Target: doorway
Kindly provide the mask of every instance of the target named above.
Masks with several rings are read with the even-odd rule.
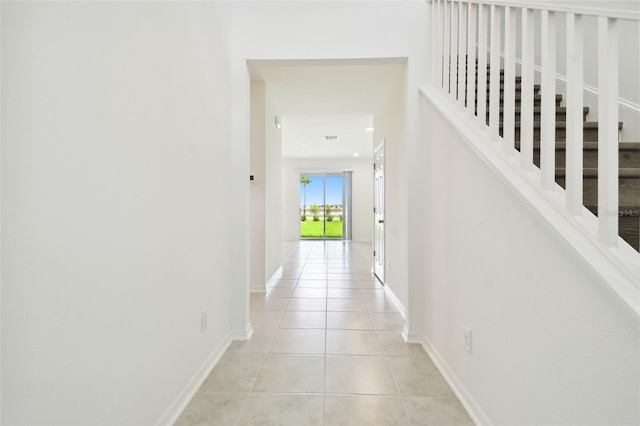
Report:
[[[343,172],[300,172],[299,177],[300,188],[299,209],[299,239],[351,240],[351,171]]]

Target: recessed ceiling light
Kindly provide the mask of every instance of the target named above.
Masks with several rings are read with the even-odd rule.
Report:
[[[364,129],[366,130],[365,131],[369,132],[373,132],[374,131],[374,127],[368,127]]]
[[[358,157],[359,155],[359,153],[354,153],[353,155],[354,157]]]

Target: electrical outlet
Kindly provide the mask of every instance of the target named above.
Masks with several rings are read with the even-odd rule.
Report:
[[[465,350],[469,353],[471,353],[471,338],[472,338],[471,334],[471,330],[467,327],[462,327],[463,329],[463,346]]]
[[[390,259],[387,259],[387,270],[390,270]]]
[[[201,331],[203,332],[207,329],[208,325],[208,308],[206,308],[201,311]]]

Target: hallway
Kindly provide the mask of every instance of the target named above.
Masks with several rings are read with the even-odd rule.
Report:
[[[401,335],[405,320],[371,274],[371,245],[366,243],[331,241],[303,241],[283,244],[283,275],[266,294],[251,293],[251,321],[254,331],[250,341],[232,343],[178,420],[176,425],[427,425],[474,425],[471,420],[424,350],[418,345],[405,344]]]

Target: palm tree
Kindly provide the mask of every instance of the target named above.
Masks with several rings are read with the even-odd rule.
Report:
[[[304,191],[304,195],[303,214],[307,215],[306,214],[306,185],[311,183],[312,182],[310,178],[308,176],[304,176],[304,175],[300,177],[300,183],[303,184]]]

